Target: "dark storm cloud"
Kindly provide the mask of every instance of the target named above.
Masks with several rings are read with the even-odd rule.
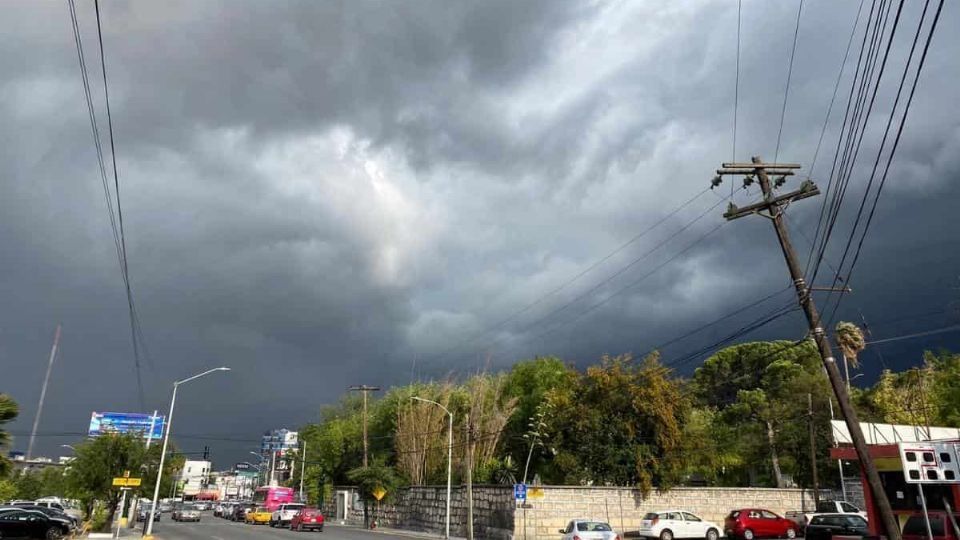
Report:
[[[539,320],[586,291],[719,201],[708,193],[596,271],[479,339],[471,339],[558,286],[704,188],[717,164],[731,158],[736,8],[727,2],[420,2],[152,3],[112,1],[101,6],[133,281],[149,349],[143,370],[148,409],[164,406],[171,381],[212,365],[230,364],[234,371],[184,389],[177,430],[251,436],[268,427],[300,425],[352,383],[401,383],[411,375],[434,376],[507,364],[526,355],[554,353],[583,363],[603,353],[644,352],[676,335],[787,285],[785,270],[768,222],[746,219],[725,226],[688,251],[677,253],[719,223],[724,204],[645,260],[556,316]],[[138,409],[123,294],[90,137],[66,5],[50,1],[11,8],[0,41],[0,120],[0,245],[5,261],[0,349],[7,390],[24,405],[20,431],[30,425],[54,324],[65,323],[64,350],[52,380],[43,430],[82,431],[90,410]],[[884,320],[946,304],[955,276],[958,117],[941,105],[958,78],[954,32],[939,32],[892,175],[841,316]],[[737,158],[759,154],[772,160],[796,10],[795,2],[745,2]],[[806,2],[779,159],[810,164],[857,5]],[[672,362],[760,315],[753,311],[663,351]],[[105,125],[91,6],[80,2],[79,10],[101,123]],[[790,209],[798,247],[806,254],[819,202],[805,201]],[[801,319],[785,318],[756,336],[794,339],[803,333]],[[857,201],[879,137],[871,132],[850,199]],[[825,181],[837,139],[833,122],[813,177]],[[902,349],[895,363],[916,362],[918,349]],[[790,301],[788,292],[761,306],[765,312]],[[956,28],[958,13],[947,9],[941,28]],[[828,253],[836,264],[842,244]],[[875,113],[881,126],[889,107]],[[675,262],[651,272],[674,254]]]

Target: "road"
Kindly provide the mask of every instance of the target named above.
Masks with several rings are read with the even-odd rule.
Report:
[[[199,523],[180,523],[170,520],[166,517],[154,525],[154,534],[157,540],[243,540],[304,539],[315,538],[319,540],[410,540],[410,536],[401,536],[376,532],[370,532],[362,529],[328,524],[322,532],[303,532],[299,533],[285,529],[272,528],[266,525],[250,525],[228,521],[205,514]]]

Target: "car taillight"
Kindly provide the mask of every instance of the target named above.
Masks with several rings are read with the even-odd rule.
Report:
[[[581,540],[581,539],[578,535],[574,535],[573,540]]]
[[[621,540],[620,536],[618,535],[616,535],[614,540]]]

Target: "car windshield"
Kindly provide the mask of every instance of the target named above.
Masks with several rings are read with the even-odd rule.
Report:
[[[610,526],[603,522],[577,522],[577,530],[581,532],[608,532],[612,530]]]

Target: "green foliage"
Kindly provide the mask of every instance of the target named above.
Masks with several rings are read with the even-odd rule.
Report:
[[[376,462],[367,467],[358,467],[348,472],[347,478],[350,482],[358,487],[362,498],[369,501],[374,500],[373,491],[378,488],[382,488],[386,490],[387,494],[384,500],[389,500],[401,484],[401,480],[394,468],[385,465],[381,462]]]
[[[556,450],[555,464],[557,479],[567,484],[636,485],[646,494],[655,486],[665,489],[678,482],[682,474],[680,451],[683,439],[681,426],[689,408],[688,401],[681,393],[678,381],[670,377],[670,370],[660,364],[657,355],[651,355],[638,364],[630,356],[604,357],[600,365],[590,367],[575,385],[553,389],[547,397],[556,411],[549,430],[550,446]]]
[[[105,501],[107,505],[107,520],[111,521],[120,497],[120,491],[112,486],[112,478],[124,475],[124,471],[130,471],[131,476],[143,478],[139,494],[152,494],[162,449],[160,445],[153,445],[147,449],[142,438],[135,434],[113,434],[102,436],[77,444],[74,458],[65,477],[66,491],[73,498],[79,499],[84,505],[89,516],[96,501]],[[182,467],[184,456],[176,454],[174,449],[169,449],[170,454],[165,461],[161,492],[167,492],[174,481],[174,471]]]
[[[6,450],[10,442],[10,435],[3,429],[3,425],[11,421],[17,417],[19,410],[17,404],[10,396],[0,393],[0,479],[9,473],[10,467],[10,463],[6,456]]]
[[[572,368],[556,357],[538,357],[532,360],[521,361],[514,365],[508,373],[504,389],[505,396],[517,399],[516,411],[507,423],[503,439],[503,452],[518,464],[521,477],[532,443],[534,446],[530,461],[529,476],[533,477],[538,473],[547,474],[546,468],[552,466],[552,454],[548,451],[544,451],[546,441],[540,436],[532,435],[530,425],[538,416],[541,421],[547,421],[543,406],[546,402],[546,396],[552,391],[574,385],[580,375]]]
[[[711,357],[695,372],[690,388],[699,405],[713,409],[715,425],[709,430],[724,441],[733,455],[728,454],[720,465],[724,484],[784,485],[786,474],[807,485],[812,474],[808,465],[809,450],[806,395],[812,394],[814,402],[816,433],[818,455],[826,456],[830,445],[828,423],[831,391],[822,372],[820,357],[814,344],[809,341],[797,346],[787,341],[746,343],[726,348]],[[698,473],[720,480],[716,474],[704,474],[705,466]]]
[[[7,501],[12,500],[18,498],[17,496],[18,490],[16,484],[12,480],[6,479],[0,479],[0,501]]]

